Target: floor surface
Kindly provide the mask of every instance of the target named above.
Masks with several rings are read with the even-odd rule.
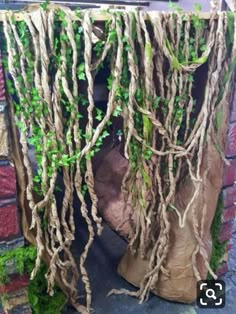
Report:
[[[188,305],[167,301],[156,296],[152,295],[146,303],[140,305],[137,299],[124,295],[115,295],[107,297],[108,292],[113,288],[119,289],[124,288],[135,290],[133,286],[129,284],[118,275],[116,270],[120,259],[125,252],[126,242],[122,239],[108,227],[105,225],[103,233],[100,238],[96,238],[87,260],[86,268],[89,274],[92,288],[92,305],[95,314],[154,314],[158,313],[167,314],[211,314],[215,313],[220,314],[236,314],[236,227],[234,234],[234,245],[230,257],[229,266],[230,270],[226,275],[222,277],[226,284],[226,306],[222,309],[215,310],[198,308],[195,304]],[[85,226],[81,226],[79,231],[77,243],[83,242],[85,233]],[[66,309],[64,314],[74,314],[78,313],[72,309]],[[75,242],[74,252],[76,256],[81,252]]]

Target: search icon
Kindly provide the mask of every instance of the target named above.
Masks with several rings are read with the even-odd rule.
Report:
[[[207,289],[206,292],[206,296],[209,298],[211,298],[215,300],[217,299],[215,293],[216,292],[212,289]]]

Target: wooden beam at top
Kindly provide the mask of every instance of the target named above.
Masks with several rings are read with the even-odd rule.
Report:
[[[106,21],[106,20],[110,19],[110,14],[107,12],[103,11],[100,9],[92,9],[92,16],[95,21]],[[211,13],[209,12],[202,12],[198,14],[198,15],[200,19],[204,19],[206,20],[210,19],[211,15]],[[23,13],[21,12],[14,12],[14,17],[16,21],[22,21],[24,18]],[[0,13],[0,22],[3,21],[3,15],[7,12],[9,11],[5,10],[1,10]],[[74,15],[72,10],[72,12],[72,19],[75,20],[79,20],[79,19],[75,14]],[[148,11],[149,14],[153,14],[157,11]],[[185,14],[193,14],[195,13],[187,12]],[[121,9],[120,11],[122,11]],[[169,11],[168,13],[170,13]]]
[[[54,0],[52,4],[63,5],[75,6],[77,7],[81,5],[92,5],[98,7],[100,7],[104,5],[115,6],[121,7],[124,6],[143,7],[143,6],[148,7],[150,3],[148,2],[150,1],[142,0],[98,0],[95,2],[91,0],[62,0]],[[46,1],[44,0],[7,0],[8,5],[9,4],[23,4],[24,6],[32,4],[38,4],[43,3]],[[174,0],[177,1],[179,0]]]

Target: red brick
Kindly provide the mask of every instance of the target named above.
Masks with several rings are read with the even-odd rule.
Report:
[[[236,186],[231,186],[229,187],[228,187],[224,189],[223,190],[223,195],[224,207],[228,207],[234,205],[234,204],[236,201]]]
[[[234,220],[234,219],[236,215],[236,206],[234,205],[232,206],[231,206],[223,210],[222,218],[223,222],[227,222],[233,220]]]
[[[232,123],[231,123],[229,127],[227,142],[226,155],[227,157],[231,157],[236,156],[236,122]]]
[[[220,243],[221,241],[221,243],[231,239],[232,237],[233,226],[233,222],[231,221],[232,222],[227,222],[222,224],[220,228],[219,241]]]
[[[228,268],[227,263],[223,263],[220,267],[216,272],[216,274],[218,277],[224,274],[228,271]]]
[[[2,207],[0,207],[0,218],[1,216],[0,225],[0,240],[5,240],[13,237],[14,236],[18,235],[20,231],[19,226],[17,207],[16,203],[11,203],[13,204],[9,204]]]
[[[0,292],[1,294],[6,293],[20,289],[24,287],[27,287],[29,283],[29,279],[27,275],[20,276],[18,275],[13,275],[11,276],[10,277],[10,282],[8,284],[2,285],[0,287]]]
[[[16,182],[15,169],[13,166],[9,165],[7,166],[1,166],[0,169],[0,198],[4,198],[16,195]]]
[[[225,167],[225,170],[223,182],[223,186],[227,186],[234,185],[234,183],[236,180],[236,159],[232,160],[228,160],[230,161],[230,165]]]

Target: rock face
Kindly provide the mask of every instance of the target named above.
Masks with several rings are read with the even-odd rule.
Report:
[[[203,254],[208,262],[210,262],[211,254],[211,226],[215,213],[219,193],[222,187],[224,171],[224,162],[215,147],[214,143],[209,140],[205,146],[201,168],[201,176],[204,178],[200,185],[199,192],[186,217],[186,223],[183,229],[179,225],[179,219],[175,212],[169,212],[169,220],[171,225],[170,234],[170,247],[165,266],[169,274],[160,272],[158,284],[153,290],[154,293],[167,299],[187,303],[192,303],[196,298],[196,290],[197,284],[196,273],[193,267],[193,260],[194,252],[196,252],[196,265],[200,278],[206,278],[208,271],[204,260],[201,253],[197,250],[199,243],[193,231],[193,225],[196,224],[199,234],[201,233]],[[134,213],[132,213],[132,209],[124,210],[124,199],[121,190],[122,179],[127,168],[127,162],[123,156],[119,153],[119,146],[106,153],[97,168],[95,178],[96,192],[99,200],[98,205],[101,214],[111,227],[122,236],[127,237],[129,229],[129,221],[135,222]],[[129,249],[121,260],[118,270],[119,274],[135,286],[139,286],[148,269],[150,251],[144,259],[138,254],[132,255]],[[179,210],[182,216],[187,205],[191,199],[195,191],[193,182],[187,177],[179,187],[174,204]],[[233,208],[230,212],[222,212],[225,218],[225,222],[222,226],[219,238],[220,242],[229,240],[232,235],[232,221],[229,219],[234,217],[235,212]],[[222,147],[225,147],[225,135],[228,123],[226,107],[222,120],[222,133],[221,135]],[[228,175],[228,181],[232,181],[233,174]],[[196,215],[194,222],[193,215]]]
[[[214,216],[219,193],[221,188],[224,168],[224,164],[216,150],[214,145],[209,144],[205,151],[204,158],[201,169],[202,173],[209,167],[208,174],[200,187],[200,192],[187,216],[186,223],[184,228],[180,227],[177,215],[173,212],[169,212],[169,220],[171,224],[170,239],[170,249],[165,267],[169,272],[169,276],[161,272],[158,286],[152,291],[160,296],[170,300],[191,303],[196,299],[196,294],[197,280],[194,274],[192,263],[192,256],[198,244],[193,231],[193,205],[196,209],[196,221],[201,227],[204,205],[206,205],[206,213],[202,231],[203,235],[204,247],[206,251],[208,261],[210,261],[211,251],[211,233],[210,228]],[[95,177],[95,188],[99,200],[98,205],[100,213],[110,226],[114,230],[124,237],[128,237],[130,219],[135,224],[134,212],[124,209],[124,200],[121,190],[121,186],[123,177],[127,168],[127,161],[120,153],[120,147],[117,146],[105,155],[98,166]],[[119,274],[135,286],[139,285],[148,268],[149,258],[143,259],[138,254],[133,256],[129,250],[122,259],[118,269]],[[178,208],[184,210],[195,192],[191,179],[187,178],[181,185],[176,196],[175,205]],[[201,278],[206,278],[208,272],[203,259],[198,252],[197,257],[197,268],[200,274]],[[218,172],[217,178],[215,175],[215,168],[217,164]],[[210,159],[211,164],[207,163]]]
[[[108,223],[112,229],[119,233],[123,237],[127,238],[129,233],[129,224],[130,220],[134,220],[133,212],[124,210],[124,199],[123,195],[121,191],[122,180],[124,176],[128,166],[128,161],[121,155],[120,150],[121,146],[118,145],[105,154],[101,160],[97,169],[95,176],[95,190],[98,197],[98,207],[100,212],[102,216]]]
[[[169,221],[171,225],[169,237],[170,237],[170,245],[166,262],[165,267],[169,274],[160,271],[159,280],[153,291],[157,295],[169,300],[187,303],[192,303],[196,298],[197,279],[194,272],[193,265],[193,255],[199,245],[193,230],[193,225],[197,223],[197,229],[202,233],[203,244],[202,248],[206,251],[206,259],[210,262],[211,252],[211,232],[210,228],[213,220],[217,203],[219,193],[221,188],[224,166],[222,161],[214,146],[209,144],[205,152],[201,170],[203,174],[208,168],[208,174],[200,185],[200,191],[189,211],[186,217],[186,223],[182,229],[179,225],[179,219],[175,212],[169,212]],[[128,250],[120,263],[118,270],[119,274],[134,285],[139,286],[149,267],[149,258],[150,254],[147,254],[147,258],[143,259],[138,253],[134,255]],[[175,200],[174,206],[180,210],[183,217],[184,211],[192,197],[195,191],[194,186],[190,178],[186,178],[179,187]],[[202,279],[206,278],[208,271],[199,250],[196,254],[196,266],[200,276]],[[218,173],[217,177],[214,175],[216,164],[218,168]],[[193,211],[195,207],[196,221],[193,220]],[[211,160],[211,165],[208,164],[208,160]],[[207,207],[204,214],[204,206]],[[203,223],[202,216],[205,216]],[[199,226],[203,229],[200,231]]]

